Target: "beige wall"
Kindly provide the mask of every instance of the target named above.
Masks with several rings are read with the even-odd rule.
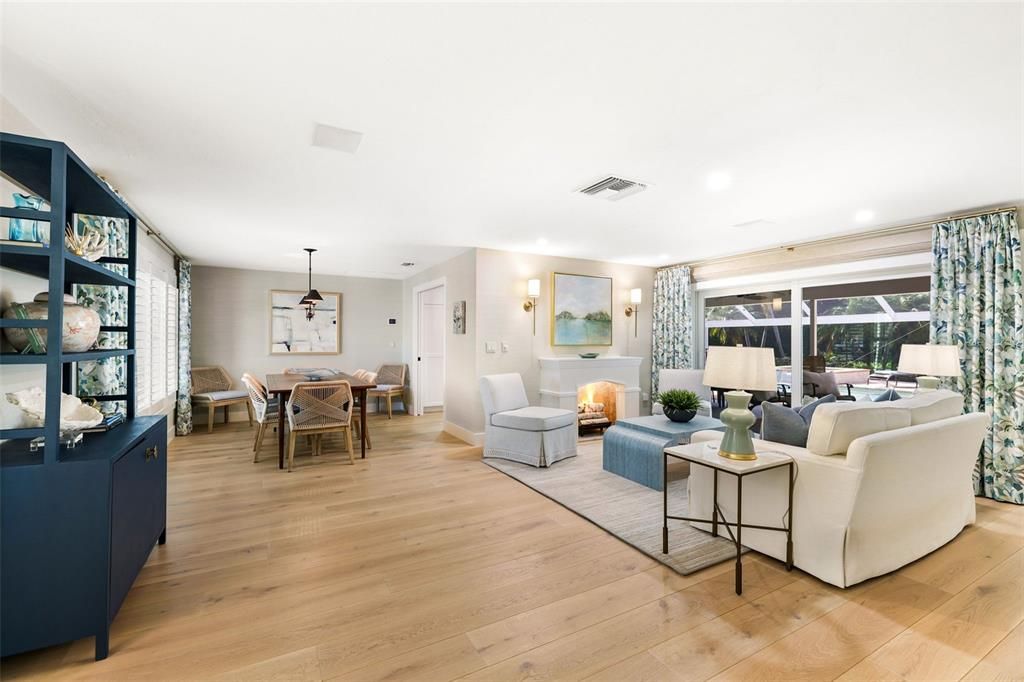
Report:
[[[640,386],[649,394],[651,318],[649,304],[654,273],[653,268],[473,248],[404,282],[405,354],[409,366],[414,368],[412,319],[415,287],[443,279],[446,284],[446,310],[457,300],[467,300],[467,334],[455,336],[448,327],[445,403],[446,430],[466,440],[479,443],[484,429],[484,417],[478,390],[479,376],[512,371],[522,374],[532,404],[539,404],[539,358],[558,354],[571,355],[589,349],[608,355],[636,355],[644,357]],[[613,277],[614,334],[612,347],[578,348],[558,348],[550,346],[550,276],[553,271]],[[537,334],[532,334],[531,316],[522,309],[526,294],[526,281],[531,278],[541,278],[542,288],[537,310]],[[624,315],[629,289],[643,288],[645,305],[641,307],[637,336],[633,337],[633,321]],[[494,342],[499,351],[493,354],[484,352],[487,341]],[[500,351],[502,342],[508,345],[508,352]]]
[[[445,429],[463,439],[472,439],[484,417],[478,394],[475,351],[476,345],[476,279],[477,273],[476,250],[472,249],[403,281],[403,318],[405,329],[403,349],[414,382],[415,359],[413,355],[413,307],[415,303],[414,291],[418,286],[444,279],[446,285],[445,308],[450,315],[452,304],[460,299],[467,302],[467,329],[464,335],[453,335],[450,323],[446,324],[446,360],[444,406]]]
[[[342,347],[339,355],[271,355],[269,351],[269,293],[271,289],[306,291],[307,277],[305,273],[268,272],[228,268],[193,266],[192,271],[192,366],[223,365],[239,386],[241,374],[246,371],[261,377],[291,367],[330,367],[350,372],[357,369],[375,369],[382,363],[402,362],[402,282],[398,280],[314,275],[314,284],[320,292],[338,292],[342,294]],[[398,325],[388,326],[388,317],[397,318]],[[196,414],[197,422],[203,422],[205,416]],[[244,406],[238,406],[239,413],[244,413]]]
[[[593,351],[606,355],[641,356],[641,388],[647,401],[641,403],[641,412],[649,412],[651,336],[651,304],[654,268],[586,260],[481,249],[477,251],[477,373],[481,375],[509,372],[521,372],[531,404],[539,404],[539,358]],[[581,347],[553,347],[550,342],[551,304],[551,276],[553,272],[611,277],[613,281],[613,344],[609,346]],[[523,310],[528,279],[541,279],[541,291],[536,310],[536,335],[532,334],[532,315]],[[637,334],[634,338],[634,319],[624,316],[631,288],[642,288],[643,298],[636,325]],[[497,345],[498,351],[492,354],[485,352],[485,344],[490,341]],[[478,432],[483,430],[482,414],[475,427]],[[508,352],[501,351],[503,341],[508,345]]]

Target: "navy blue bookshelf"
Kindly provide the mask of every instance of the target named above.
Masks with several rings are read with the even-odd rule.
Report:
[[[21,218],[49,222],[50,245],[0,244],[0,267],[47,280],[49,302],[46,320],[1,320],[0,328],[40,328],[48,334],[45,354],[0,353],[0,364],[39,365],[45,368],[45,416],[42,428],[0,429],[0,560],[0,655],[5,656],[94,635],[97,661],[108,656],[110,626],[122,602],[154,546],[166,540],[166,471],[167,421],[165,417],[135,417],[135,282],[137,259],[137,215],[63,142],[0,133],[0,172],[23,190],[44,198],[51,209],[0,208],[1,218]],[[126,402],[126,422],[106,433],[86,433],[82,444],[74,448],[59,447],[59,417],[61,392],[71,392],[75,363],[124,356],[126,364],[127,394],[94,396],[98,400]],[[128,312],[125,326],[103,326],[104,331],[124,332],[127,347],[71,353],[62,351],[63,297],[76,284],[127,287]],[[76,213],[128,220],[128,258],[106,257],[92,263],[66,250],[63,230]],[[33,452],[29,442],[42,435],[45,447]],[[118,264],[127,274],[108,269],[105,264]]]

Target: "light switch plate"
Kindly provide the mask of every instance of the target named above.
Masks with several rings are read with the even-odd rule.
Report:
[[[497,344],[492,341],[485,341],[485,353],[497,353]]]
[[[504,353],[508,353],[510,349],[509,344],[506,342],[502,341],[501,344],[501,352]]]

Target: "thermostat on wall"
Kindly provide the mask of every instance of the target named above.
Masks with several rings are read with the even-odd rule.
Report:
[[[390,326],[397,325],[397,319],[395,318],[388,318],[387,323]]]

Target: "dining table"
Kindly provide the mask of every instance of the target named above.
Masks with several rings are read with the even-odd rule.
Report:
[[[308,377],[302,374],[294,373],[281,373],[267,375],[267,389],[269,394],[278,398],[278,422],[279,469],[284,469],[285,444],[286,404],[291,394],[293,388],[296,384],[310,381]],[[358,400],[359,406],[360,439],[361,459],[366,457],[366,417],[367,391],[376,387],[375,383],[365,381],[354,376],[343,373],[338,373],[328,379],[321,379],[332,381],[344,380],[349,382],[354,399]]]

